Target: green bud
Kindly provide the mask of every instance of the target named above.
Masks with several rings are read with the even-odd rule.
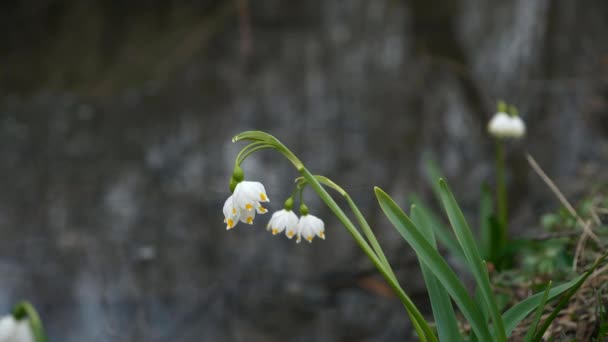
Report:
[[[518,116],[518,111],[516,107],[512,105],[510,106],[509,107],[509,114],[514,117]]]
[[[244,173],[242,169],[239,165],[235,165],[235,167],[233,171],[233,175],[232,177],[237,183],[243,181],[244,179]]]
[[[309,211],[307,206],[305,204],[301,204],[300,209],[300,214],[303,216],[308,215]]]
[[[289,197],[284,203],[284,209],[287,210],[292,210],[293,206],[293,202],[294,202],[292,197]]]
[[[233,178],[230,181],[230,192],[233,193],[236,187],[239,182],[237,181]]]
[[[507,105],[504,101],[500,100],[499,100],[497,104],[497,112],[507,112]]]
[[[27,318],[27,313],[25,309],[22,305],[19,305],[14,308],[12,313],[14,318],[17,320],[22,320]]]

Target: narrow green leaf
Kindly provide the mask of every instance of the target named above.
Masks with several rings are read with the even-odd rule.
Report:
[[[608,255],[608,254],[604,254],[602,257],[597,260],[591,268],[584,273],[582,278],[572,286],[564,296],[560,300],[558,304],[547,318],[543,323],[534,336],[533,341],[541,341],[542,337],[545,332],[549,327],[552,322],[557,316],[562,309],[566,306],[570,299],[582,285],[585,281],[593,272],[603,261]]]
[[[485,322],[481,313],[476,306],[462,283],[447,263],[425,238],[416,226],[391,198],[389,195],[376,186],[375,191],[379,203],[383,211],[391,223],[414,250],[419,258],[424,262],[437,278],[453,299],[477,335],[484,341],[492,341],[493,339]]]
[[[479,289],[480,288],[476,286],[473,299],[482,313],[484,318],[486,322],[489,321],[490,314],[488,309],[484,302],[483,298]]]
[[[458,328],[458,324],[451,300],[448,293],[427,265],[419,259],[422,272],[428,292],[435,321],[440,341],[464,341]],[[419,211],[415,205],[412,205],[410,213],[412,220],[432,247],[436,249],[436,244],[435,237],[432,226],[423,212]]]
[[[442,246],[446,247],[451,256],[455,257],[461,264],[466,264],[466,258],[452,231],[445,226],[431,209],[427,206],[415,195],[411,195],[409,199],[426,218],[433,229],[435,235]]]
[[[524,338],[524,342],[530,342],[538,328],[539,323],[546,304],[551,286],[551,280],[545,290],[542,298],[537,308],[536,312],[535,317],[528,330]]]
[[[494,326],[494,340],[501,342],[506,341],[506,337],[502,317],[498,309],[494,295],[492,291],[489,279],[487,275],[487,269],[485,264],[481,258],[471,231],[462,212],[455,199],[444,180],[440,180],[441,199],[458,241],[462,248],[480,291],[480,293],[487,307]]]
[[[505,326],[505,331],[508,337],[519,323],[524,319],[535,309],[540,305],[544,293],[537,293],[518,303],[505,312],[502,316]],[[572,287],[585,276],[581,275],[572,280],[553,288],[549,291],[548,298],[549,301],[555,298]]]

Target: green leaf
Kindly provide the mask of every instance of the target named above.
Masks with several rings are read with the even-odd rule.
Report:
[[[432,210],[430,210],[415,194],[410,196],[410,202],[416,205],[418,211],[422,213],[426,218],[434,231],[434,234],[442,246],[446,247],[451,256],[455,257],[460,262],[465,265],[466,261],[466,258],[452,231],[445,226],[435,214]]]
[[[484,303],[483,298],[479,289],[479,286],[475,288],[474,296],[473,298],[478,307],[481,311],[483,315],[485,320],[488,321],[489,319],[490,314],[487,307]]]
[[[537,293],[522,301],[513,306],[502,315],[505,326],[505,331],[508,337],[519,323],[524,319],[535,309],[540,305],[544,293]],[[584,275],[580,275],[572,280],[551,289],[549,292],[547,300],[550,301],[569,289],[582,279]]]
[[[542,299],[537,308],[534,320],[530,325],[526,334],[524,337],[524,342],[530,342],[538,328],[539,323],[546,304],[551,286],[551,282],[550,281],[544,292]]]
[[[462,337],[458,328],[458,324],[451,300],[448,293],[426,264],[419,259],[422,272],[428,292],[435,321],[440,341],[463,341]],[[415,205],[412,205],[410,213],[412,220],[429,243],[436,249],[436,244],[435,237],[432,226],[429,219],[425,216],[423,212],[419,211]]]
[[[467,292],[464,286],[455,273],[441,256],[424,237],[416,226],[402,210],[397,205],[389,195],[376,186],[375,191],[379,203],[383,211],[389,220],[406,241],[410,244],[418,256],[428,267],[446,289],[470,324],[474,332],[482,341],[492,341],[493,339],[485,322],[481,313]]]
[[[568,291],[560,300],[558,304],[547,318],[543,323],[534,336],[533,341],[541,341],[543,335],[548,328],[552,322],[557,316],[562,309],[566,306],[570,299],[582,285],[585,281],[601,263],[608,255],[608,254],[604,254],[603,256],[596,261],[592,267],[583,274],[582,278],[571,287]]]
[[[455,199],[444,180],[439,180],[441,195],[441,199],[453,228],[457,239],[461,246],[472,272],[484,302],[487,307],[494,326],[494,334],[495,340],[501,342],[506,340],[503,322],[495,300],[487,273],[487,268],[480,256],[471,231]]]

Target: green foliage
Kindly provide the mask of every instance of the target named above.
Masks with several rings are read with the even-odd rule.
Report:
[[[606,289],[602,289],[596,293],[596,302],[600,304],[596,308],[596,317],[598,318],[597,327],[597,331],[595,335],[594,341],[605,341],[608,337],[608,305],[602,301],[602,291]]]
[[[428,292],[435,321],[440,341],[463,341],[458,328],[458,324],[454,310],[448,293],[428,266],[422,262],[420,262],[422,272]],[[415,205],[412,205],[410,213],[412,220],[419,228],[422,234],[435,250],[437,249],[434,232],[430,218],[426,216],[424,211],[418,210]]]
[[[480,256],[471,232],[457,203],[445,182],[440,181],[441,196],[453,229],[462,251],[473,274],[477,285],[475,300],[469,296],[462,283],[441,255],[437,252],[432,236],[434,229],[427,226],[435,220],[430,220],[425,211],[419,211],[415,205],[412,209],[412,220],[407,216],[388,195],[379,188],[375,189],[379,204],[389,220],[415,251],[423,266],[423,274],[428,287],[438,285],[429,281],[431,273],[439,283],[452,298],[472,328],[474,334],[469,337],[469,341],[505,341],[516,326],[535,310],[537,312],[533,331],[527,338],[533,341],[537,341],[536,337],[544,332],[555,316],[549,318],[536,330],[540,315],[545,304],[566,292],[557,306],[563,306],[599,264],[600,260],[584,274],[570,281],[552,288],[547,287],[543,292],[532,296],[516,304],[501,315],[498,308],[502,297],[492,290],[486,267]],[[440,323],[446,336],[448,327],[444,324],[451,324],[449,316],[440,317],[451,310],[451,302],[445,300],[435,286],[431,295],[436,297],[433,306],[435,321],[441,320],[449,323]],[[488,332],[493,337],[488,337]]]
[[[543,312],[549,295],[549,291],[551,287],[551,282],[549,282],[543,294],[543,296],[537,308],[536,312],[535,317],[528,330],[524,338],[524,342],[529,342],[533,341],[533,337],[534,337],[538,330],[538,325],[540,322],[541,317]]]
[[[506,341],[516,327],[532,313],[537,312],[525,337],[525,341],[539,341],[542,336],[559,312],[603,260],[605,255],[583,274],[574,277],[562,284],[554,287],[547,286],[540,292],[513,305],[509,296],[499,292],[493,287],[485,260],[489,260],[500,269],[512,266],[513,255],[525,251],[524,264],[534,265],[533,273],[542,270],[554,275],[556,269],[564,268],[570,260],[561,253],[571,246],[559,239],[535,242],[524,240],[508,240],[506,234],[506,220],[497,219],[494,210],[493,198],[489,188],[483,188],[480,201],[479,239],[476,239],[460,207],[445,181],[432,182],[433,189],[444,209],[451,228],[442,223],[441,219],[417,198],[412,198],[411,219],[395,202],[391,197],[379,188],[374,189],[380,207],[397,231],[416,253],[429,295],[439,338],[443,341]],[[307,185],[314,190],[351,234],[359,246],[376,267],[402,302],[421,341],[437,341],[437,337],[428,323],[400,285],[397,278],[372,229],[348,194],[334,182],[325,177],[311,174],[294,154],[275,138],[263,132],[252,131],[239,134],[234,140],[247,140],[252,142],[242,150],[235,165],[239,165],[250,154],[260,149],[271,148],[279,152],[291,162],[302,176],[297,179],[299,190]],[[438,250],[437,240],[472,273],[476,288],[474,298],[470,295],[465,285]],[[543,218],[544,225],[548,227],[576,225],[568,213],[560,212],[556,215]],[[344,197],[359,226],[354,223],[324,188],[331,188]],[[605,335],[608,328],[606,321],[606,307],[601,307],[598,312],[600,319],[597,336]],[[470,335],[460,331],[454,304],[471,328]],[[545,305],[561,296],[558,303],[548,318],[540,322]],[[431,178],[440,175],[437,168],[431,164],[428,172]],[[593,202],[580,211],[593,213]],[[510,274],[502,271],[499,275]],[[501,313],[510,304],[509,309]]]
[[[531,341],[542,341],[542,337],[545,332],[561,310],[566,306],[570,299],[577,291],[581,287],[584,282],[601,263],[605,259],[608,254],[604,254],[601,258],[597,260],[594,264],[588,271],[584,273],[580,280],[575,283],[566,293],[560,300],[555,308],[541,326],[537,330]]]
[[[402,236],[410,245],[424,264],[426,264],[441,283],[457,305],[471,326],[476,335],[486,341],[492,340],[488,327],[479,309],[474,303],[463,284],[458,278],[455,273],[442,256],[432,246],[424,237],[416,226],[411,220],[387,194],[379,188],[375,188],[376,195],[379,203],[386,216]]]

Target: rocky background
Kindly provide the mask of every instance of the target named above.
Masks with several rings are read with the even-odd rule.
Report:
[[[406,196],[414,191],[431,200],[424,174],[424,159],[434,156],[468,214],[473,220],[481,181],[493,182],[493,143],[484,130],[499,98],[517,105],[528,125],[528,137],[508,147],[512,234],[534,234],[539,215],[560,205],[526,163],[523,155],[529,151],[571,199],[576,200],[593,184],[605,179],[608,155],[608,3],[604,0],[453,0],[184,1],[110,1],[28,0],[0,3],[0,312],[7,312],[16,301],[26,297],[38,307],[52,341],[400,341],[412,339],[411,326],[400,303],[389,294],[369,262],[346,231],[312,193],[305,194],[312,213],[325,219],[327,240],[302,245],[264,232],[269,215],[257,218],[253,227],[242,225],[226,233],[221,208],[227,195],[231,168],[241,145],[231,144],[231,137],[242,130],[261,129],[276,135],[316,173],[326,174],[345,187],[368,217],[399,272],[405,289],[427,313],[428,304],[415,258],[379,211],[371,186],[380,185],[407,207]],[[247,178],[264,182],[275,211],[291,191],[296,171],[276,153],[261,152],[243,163]]]

